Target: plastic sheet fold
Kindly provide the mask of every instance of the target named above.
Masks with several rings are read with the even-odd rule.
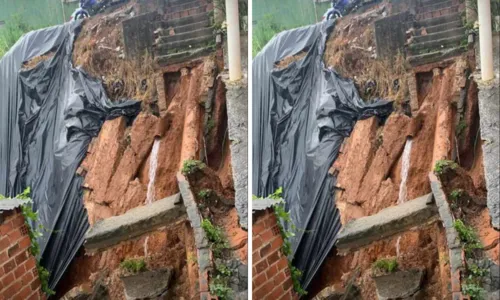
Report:
[[[12,197],[20,193],[27,187],[31,187],[34,210],[38,212],[38,220],[32,225],[36,226],[40,224],[44,226],[44,234],[39,240],[41,252],[41,264],[50,271],[49,287],[54,288],[62,276],[84,241],[84,235],[89,226],[83,203],[82,177],[76,174],[77,169],[84,158],[92,138],[97,136],[105,120],[120,116],[134,117],[140,110],[140,102],[128,100],[113,104],[107,97],[101,82],[88,76],[83,70],[73,67],[72,62],[73,43],[81,26],[81,22],[73,22],[28,33],[20,39],[0,61],[0,194]],[[34,58],[52,52],[52,57],[38,64],[32,69],[24,69],[22,64]]]
[[[350,134],[357,120],[373,116],[386,117],[392,112],[392,103],[382,100],[366,103],[360,97],[352,81],[341,77],[332,69],[325,66],[323,59],[327,38],[334,27],[334,20],[283,32],[274,37],[254,59],[252,66],[253,70],[253,175],[253,195],[264,197],[274,192],[277,188],[282,187],[287,210],[290,214],[291,221],[297,228],[292,239],[293,264],[303,272],[302,284],[306,289],[336,242],[336,236],[341,227],[340,216],[335,204],[334,189],[336,178],[327,172],[337,157],[342,143]],[[284,59],[305,52],[305,56],[283,68],[276,64]],[[291,224],[283,224],[287,230],[291,230]]]

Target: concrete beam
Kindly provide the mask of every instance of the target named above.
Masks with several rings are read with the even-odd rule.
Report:
[[[96,223],[88,231],[85,236],[85,248],[89,251],[95,251],[113,246],[121,242],[136,238],[144,234],[155,230],[161,227],[175,222],[186,216],[186,210],[181,201],[180,193],[155,202],[150,205],[134,208],[119,216],[115,216]]]
[[[400,205],[392,206],[382,210],[378,213],[374,215],[357,219],[350,222],[345,225],[338,234],[336,246],[339,253],[347,253],[351,251],[355,251],[376,241],[382,240],[403,232],[418,226],[427,224],[438,219],[438,213],[437,208],[433,202],[433,197],[431,193],[414,200],[408,201]]]

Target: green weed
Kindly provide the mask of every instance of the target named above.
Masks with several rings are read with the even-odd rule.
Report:
[[[189,159],[190,160],[185,160],[183,163],[183,167],[181,171],[185,176],[193,174],[199,171],[204,169],[207,166],[202,162],[197,160],[193,160]]]
[[[453,161],[449,160],[438,160],[435,165],[434,170],[434,171],[437,175],[441,175],[446,173],[449,169],[454,170],[458,167],[458,164]]]
[[[392,258],[388,259],[380,259],[373,263],[372,267],[376,270],[381,271],[385,273],[391,273],[397,270],[398,266],[398,263],[396,258]]]
[[[215,258],[219,258],[222,256],[222,252],[229,247],[227,240],[223,232],[222,228],[214,225],[207,219],[203,219],[201,225],[205,232],[207,237],[211,244],[211,248]]]
[[[127,271],[135,274],[146,270],[146,264],[144,260],[142,259],[125,259],[120,265],[121,268]]]

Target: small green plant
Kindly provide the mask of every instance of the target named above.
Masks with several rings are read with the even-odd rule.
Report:
[[[211,248],[215,258],[219,258],[222,256],[222,252],[229,247],[227,240],[223,232],[222,228],[214,225],[207,219],[203,219],[201,225],[205,232],[207,237],[211,244]]]
[[[212,190],[208,189],[204,189],[198,192],[198,197],[205,200],[209,198],[212,192]]]
[[[457,232],[460,240],[464,245],[464,249],[466,256],[470,257],[474,250],[483,248],[473,228],[464,224],[462,220],[456,220],[453,225]]]
[[[210,283],[209,287],[210,291],[211,294],[216,296],[220,299],[222,300],[229,299],[229,298],[232,293],[231,287],[230,289],[227,284],[223,283],[217,283],[213,282],[215,283]]]
[[[471,276],[475,278],[481,278],[486,276],[489,272],[489,270],[478,266],[477,264],[470,264],[472,265],[468,265],[467,270],[470,275],[468,276]]]
[[[465,120],[462,120],[457,124],[456,129],[456,136],[460,137],[461,136],[464,134],[466,127],[467,129],[467,124]]]
[[[485,299],[485,290],[479,285],[475,283],[463,283],[462,286],[462,290],[463,294],[468,295],[473,300],[481,300]]]
[[[232,274],[232,272],[226,265],[222,264],[218,264],[217,266],[216,264],[216,269],[217,273],[223,276],[230,277]]]
[[[144,260],[142,259],[125,259],[120,265],[121,268],[131,273],[138,273],[146,270],[146,264]]]
[[[187,262],[191,264],[196,264],[197,262],[197,258],[195,254],[191,253],[192,254],[189,254],[187,258]]]
[[[461,189],[455,189],[450,193],[450,196],[454,201],[458,201],[463,194],[465,192]]]
[[[459,165],[455,162],[450,160],[438,160],[435,165],[434,170],[434,171],[437,175],[441,175],[445,174],[448,170],[455,170],[458,166]]]
[[[202,162],[197,160],[193,160],[189,159],[190,160],[185,160],[183,163],[183,167],[181,171],[185,176],[193,174],[199,171],[204,169],[207,166]]]
[[[380,259],[373,263],[372,267],[376,270],[386,273],[391,273],[397,270],[398,266],[398,263],[396,258],[386,258],[388,259],[383,258],[385,259]]]

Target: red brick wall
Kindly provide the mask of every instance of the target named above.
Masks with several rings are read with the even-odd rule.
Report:
[[[40,283],[36,268],[36,261],[34,257],[29,254],[28,249],[30,245],[30,240],[28,234],[28,227],[25,225],[24,218],[18,209],[17,211],[3,212],[3,221],[0,221],[0,300],[17,300],[46,299],[40,289]]]
[[[268,209],[266,211],[255,213],[253,219],[253,299],[287,300],[292,299],[299,299],[294,291],[287,258],[282,253],[281,248],[283,244],[283,240],[280,234],[277,224],[277,220],[272,210]]]

